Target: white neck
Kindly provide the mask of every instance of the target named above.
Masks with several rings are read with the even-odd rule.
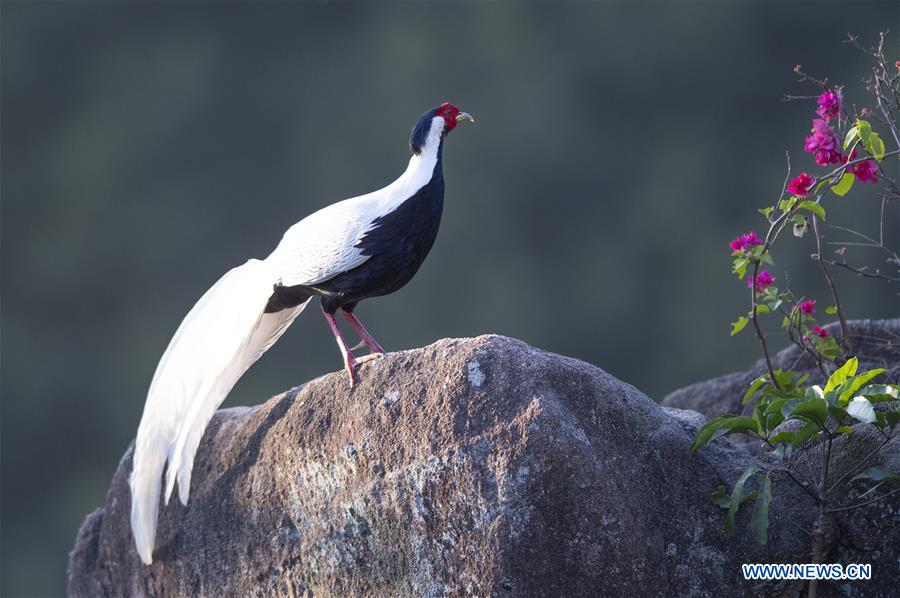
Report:
[[[434,117],[426,141],[418,155],[414,153],[411,157],[406,170],[396,182],[406,179],[411,183],[421,182],[416,188],[420,188],[429,181],[437,162],[438,152],[445,125],[443,117]]]
[[[419,154],[413,154],[406,169],[400,177],[382,190],[383,196],[383,208],[392,209],[410,197],[430,181],[438,160],[438,153],[445,124],[442,117],[434,117],[426,141]]]

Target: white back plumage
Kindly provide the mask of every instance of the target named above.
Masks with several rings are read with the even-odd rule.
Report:
[[[160,360],[152,380],[136,438],[130,482],[132,497],[131,524],[140,559],[150,565],[155,541],[163,469],[167,462],[165,499],[166,505],[177,481],[181,503],[188,503],[192,468],[197,448],[211,417],[246,370],[273,345],[309,302],[277,313],[263,313],[276,283],[290,286],[322,282],[358,266],[367,260],[355,246],[375,220],[397,208],[430,180],[437,161],[437,150],[443,130],[443,119],[434,118],[423,152],[412,157],[406,170],[396,181],[379,191],[339,202],[316,212],[291,227],[271,255],[264,260],[252,260],[229,271],[206,292],[185,317]]]

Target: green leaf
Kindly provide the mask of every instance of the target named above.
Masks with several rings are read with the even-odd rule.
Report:
[[[851,172],[845,172],[842,176],[839,182],[831,187],[832,192],[841,197],[847,194],[854,183],[855,177]]]
[[[871,467],[863,471],[855,476],[850,480],[851,482],[860,479],[870,479],[874,481],[895,480],[900,480],[900,474],[893,472],[881,467]]]
[[[880,427],[888,427],[892,430],[900,421],[900,411],[889,411],[884,413],[883,412],[884,421],[884,425]]]
[[[838,312],[836,306],[828,306],[830,307],[826,307],[825,312],[826,314],[830,315],[834,315]]]
[[[725,527],[725,533],[729,535],[733,532],[734,523],[734,519],[740,504],[752,496],[744,492],[744,485],[749,478],[762,467],[756,461],[751,463],[736,482],[731,494],[728,514],[726,518]]]
[[[789,431],[782,431],[777,434],[768,440],[773,443],[782,442],[790,442],[794,440],[795,434]]]
[[[827,404],[824,400],[817,398],[811,398],[803,401],[796,405],[788,417],[793,418],[801,418],[810,419],[824,425],[827,418]]]
[[[824,394],[840,386],[849,378],[855,375],[858,368],[858,359],[855,357],[851,357],[839,368],[830,376],[824,389]]]
[[[798,198],[795,196],[791,196],[791,197],[783,199],[779,201],[779,207],[783,213],[787,213],[793,206],[797,202]]]
[[[770,477],[767,473],[759,482],[759,488],[752,512],[751,521],[751,527],[754,537],[759,544],[763,545],[767,544],[768,516],[772,494]]]
[[[824,208],[820,204],[813,201],[802,201],[797,207],[797,209],[804,209],[810,212],[815,214],[823,220],[827,219],[826,218],[826,213]]]
[[[857,119],[856,126],[859,132],[859,136],[862,142],[864,147],[868,147],[870,144],[870,139],[872,132],[871,124],[867,121],[861,119]]]
[[[849,129],[845,137],[843,148],[845,150],[858,138],[859,134],[859,129],[857,126],[853,126],[853,127]]]
[[[710,500],[717,506],[723,509],[728,509],[730,505],[730,497],[727,495],[725,486],[720,484],[717,489],[714,493],[710,495]]]
[[[800,429],[795,432],[795,437],[793,441],[791,441],[791,446],[795,448],[801,445],[805,441],[821,433],[819,427],[815,424],[811,422],[807,422]]]
[[[777,369],[775,372],[775,378],[781,388],[794,388],[794,379],[797,375],[797,372],[792,370],[785,370]]]
[[[768,219],[771,214],[774,210],[774,207],[768,207],[763,209],[759,209],[758,212]]]
[[[731,322],[732,329],[730,335],[733,336],[737,334],[745,328],[749,320],[746,317],[742,316],[735,322]]]
[[[833,337],[830,336],[825,338],[814,337],[816,349],[822,356],[829,360],[834,361],[840,353],[840,349],[836,341]]]
[[[766,424],[765,429],[768,431],[773,431],[778,425],[784,421],[784,417],[781,415],[780,410],[777,410],[773,412],[768,412],[766,415]]]
[[[834,430],[838,433],[845,434],[850,434],[854,431],[853,430],[850,426],[841,426]]]
[[[747,268],[750,260],[746,257],[741,256],[733,259],[732,271],[736,274],[738,278],[742,279],[745,277]]]
[[[764,412],[764,404],[760,403],[754,410],[752,414],[752,418],[756,425],[757,433],[761,436],[765,436],[769,433],[766,429],[766,418]]]
[[[840,393],[839,398],[839,402],[843,404],[850,400],[860,389],[870,381],[886,371],[882,368],[876,368],[854,377],[848,380],[839,387]],[[855,357],[851,359],[857,359]]]
[[[866,423],[874,423],[876,420],[874,409],[871,402],[862,396],[857,396],[848,403],[846,410],[849,415],[861,422]]]
[[[846,410],[842,407],[836,405],[828,404],[828,413],[837,424],[840,425],[848,418],[848,414]]]
[[[771,312],[771,311],[767,305],[763,304],[758,304],[756,307],[756,315],[772,313]]]
[[[858,394],[865,397],[872,403],[890,402],[900,400],[900,388],[896,385],[870,385],[859,390]]]
[[[767,406],[765,411],[766,415],[773,413],[781,413],[782,407],[790,400],[783,398],[781,399],[775,399],[768,402]]]
[[[874,156],[877,161],[882,161],[886,153],[885,144],[878,134],[873,132],[870,137],[870,142],[868,147],[867,145],[867,150]]]
[[[728,433],[749,432],[758,433],[757,423],[750,417],[726,414],[708,422],[698,430],[697,434],[691,450],[695,451],[718,437]]]
[[[793,399],[788,401],[782,405],[781,410],[782,415],[786,418],[790,416],[794,409],[801,401],[797,399]]]
[[[750,386],[748,390],[745,394],[742,399],[742,404],[747,404],[749,401],[757,392],[768,380],[767,375],[762,375],[753,381]]]

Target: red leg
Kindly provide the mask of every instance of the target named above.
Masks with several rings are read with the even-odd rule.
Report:
[[[342,310],[343,314],[360,337],[365,344],[373,353],[382,354],[386,352],[384,350],[380,345],[368,332],[359,320],[353,313]]]
[[[355,372],[356,360],[351,351],[348,347],[333,315],[328,313],[323,309],[323,314],[330,327],[338,345],[343,358],[345,367],[350,377],[351,387],[357,382]]]

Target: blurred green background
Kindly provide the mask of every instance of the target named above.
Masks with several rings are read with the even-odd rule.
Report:
[[[397,295],[367,302],[357,312],[389,351],[421,346],[440,338],[499,333],[597,364],[657,399],[676,387],[748,366],[758,355],[751,335],[729,338],[728,325],[744,308],[745,288],[729,274],[728,240],[763,223],[754,209],[772,203],[784,179],[784,150],[792,151],[796,170],[813,167],[801,148],[815,107],[812,102],[782,103],[782,93],[814,93],[791,73],[794,65],[847,84],[850,97],[867,103],[859,88],[867,58],[841,42],[848,30],[871,42],[880,29],[898,24],[899,3],[370,3],[224,3],[2,2],[2,178],[2,413],[2,513],[0,595],[56,595],[64,593],[68,551],[84,514],[101,505],[114,469],[137,428],[148,383],[170,336],[193,303],[228,268],[271,251],[287,227],[320,206],[388,184],[405,168],[409,128],[426,108],[449,99],[479,120],[452,133],[445,151],[446,205],[439,239],[417,278]],[[322,317],[310,309],[236,387],[226,404],[252,404],[339,366],[339,355]],[[896,292],[879,283],[841,276],[850,317],[897,316]],[[807,237],[777,254],[776,279],[791,268],[793,289],[828,302],[808,258],[812,243]],[[877,200],[871,189],[827,204],[830,219],[873,231]]]

